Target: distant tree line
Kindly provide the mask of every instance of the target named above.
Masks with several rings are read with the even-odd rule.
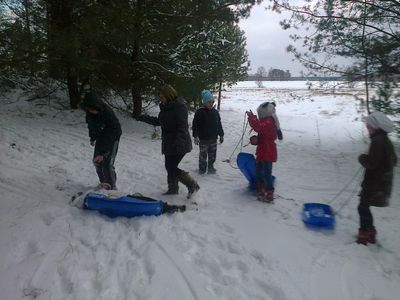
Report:
[[[2,86],[15,86],[18,82],[18,78],[28,78],[32,81],[51,79],[64,84],[68,90],[71,108],[77,108],[82,96],[84,86],[88,84],[105,95],[118,95],[125,99],[127,108],[134,114],[141,113],[144,100],[154,97],[159,86],[164,83],[169,83],[175,86],[179,92],[193,102],[199,99],[199,91],[204,88],[212,89],[225,83],[233,83],[245,78],[249,66],[244,34],[238,26],[238,20],[248,16],[252,6],[261,0],[212,0],[208,1],[188,0],[96,0],[0,0],[0,77]]]
[[[257,72],[253,75],[251,75],[247,76],[246,80],[255,80],[258,86],[261,87],[263,86],[262,81],[266,80],[273,81],[285,81],[290,79],[291,78],[291,74],[289,70],[284,71],[284,70],[274,68],[270,68],[268,72],[266,71],[265,67],[261,66],[262,67],[258,67]]]

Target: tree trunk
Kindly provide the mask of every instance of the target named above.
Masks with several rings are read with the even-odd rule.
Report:
[[[141,93],[134,87],[133,86],[131,90],[132,96],[133,106],[133,110],[132,112],[133,116],[139,115],[142,111],[142,100]]]
[[[78,83],[79,79],[78,72],[78,67],[76,66],[75,59],[77,52],[74,41],[73,18],[74,2],[61,0],[47,0],[48,43],[48,49],[49,73],[50,77],[60,80],[66,80],[67,82],[68,92],[70,100],[70,109],[77,109],[80,102],[80,97]]]
[[[79,107],[80,99],[81,101],[80,96],[78,82],[78,77],[77,73],[73,67],[69,66],[68,69],[67,82],[68,90],[70,101],[70,108],[72,109],[76,109]]]
[[[364,78],[365,83],[366,101],[367,113],[370,114],[370,106],[369,97],[369,93],[368,70],[368,54],[366,50],[365,41],[365,37],[366,17],[366,1],[368,0],[364,0],[364,6],[363,23],[362,40],[362,44],[363,54],[365,55],[365,59]]]
[[[24,8],[25,12],[25,27],[26,41],[25,41],[28,46],[27,48],[28,54],[28,60],[29,66],[28,68],[31,76],[34,76],[33,67],[34,64],[32,52],[33,46],[33,42],[31,30],[30,14],[31,14],[30,8],[31,4],[29,0],[24,0],[23,3]]]
[[[222,82],[223,84],[222,79],[219,83],[218,92],[217,107],[218,112],[220,110],[221,98]]]
[[[140,90],[140,78],[141,78],[139,70],[138,71],[140,56],[140,37],[142,29],[141,23],[142,17],[144,0],[138,0],[137,3],[135,31],[136,39],[135,37],[134,45],[132,51],[132,71],[131,69],[132,74],[131,79],[132,77],[132,86],[131,90],[132,96],[133,108],[132,115],[139,115],[142,110],[142,98]]]

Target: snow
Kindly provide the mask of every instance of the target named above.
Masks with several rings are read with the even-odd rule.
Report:
[[[191,173],[198,181],[201,188],[194,198],[198,206],[186,202],[186,190],[182,185],[179,196],[161,196],[166,189],[166,173],[159,139],[152,139],[153,127],[136,121],[118,112],[124,130],[116,160],[119,192],[133,193],[137,192],[175,204],[188,204],[189,211],[156,217],[121,218],[111,219],[92,211],[82,210],[67,204],[75,193],[89,189],[97,184],[97,177],[91,161],[93,150],[90,146],[83,111],[55,110],[55,104],[27,102],[16,92],[0,99],[0,281],[1,299],[64,299],[128,300],[143,299],[253,299],[296,300],[397,299],[400,292],[400,236],[399,231],[400,199],[399,168],[395,169],[394,188],[390,208],[372,208],[378,233],[378,245],[363,246],[353,242],[358,228],[357,196],[362,173],[356,157],[368,149],[368,136],[360,117],[364,112],[354,99],[363,90],[343,87],[334,89],[308,89],[306,82],[264,82],[265,88],[258,88],[254,82],[243,82],[224,92],[220,112],[226,134],[224,143],[218,147],[216,175],[197,175],[198,148],[186,155],[180,166]],[[244,111],[255,110],[263,101],[275,101],[285,139],[278,144],[279,161],[273,166],[277,198],[274,204],[259,203],[248,189],[246,180],[236,168],[235,159],[241,148],[240,138],[244,127]],[[307,202],[329,203],[336,213],[336,227],[332,230],[306,228],[301,220],[302,205]],[[247,126],[242,145],[247,144],[250,134]],[[250,145],[243,147],[244,152],[254,153],[255,148]],[[230,158],[231,164],[222,161]]]

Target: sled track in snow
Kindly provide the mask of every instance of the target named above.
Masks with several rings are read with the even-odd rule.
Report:
[[[169,254],[165,248],[160,244],[158,242],[154,241],[155,244],[165,256],[169,259],[183,279],[187,286],[190,292],[195,300],[200,300],[200,299],[197,295],[196,291],[195,290],[191,284],[189,280],[179,266],[175,261]]]

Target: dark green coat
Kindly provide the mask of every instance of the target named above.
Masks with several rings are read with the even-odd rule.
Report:
[[[145,115],[138,116],[136,120],[142,121],[155,126],[161,126],[162,134],[162,153],[165,155],[179,155],[188,153],[193,149],[188,127],[188,110],[184,100],[182,97],[178,97],[164,104],[160,104],[160,112],[158,117],[154,117]]]
[[[362,189],[360,195],[360,201],[366,204],[379,207],[388,206],[392,189],[393,175],[393,167],[397,164],[397,159],[393,145],[389,139],[386,132],[381,130],[377,130],[370,136],[371,142],[369,149],[368,154],[363,154],[359,156],[359,162],[365,169],[364,178],[361,185]]]

